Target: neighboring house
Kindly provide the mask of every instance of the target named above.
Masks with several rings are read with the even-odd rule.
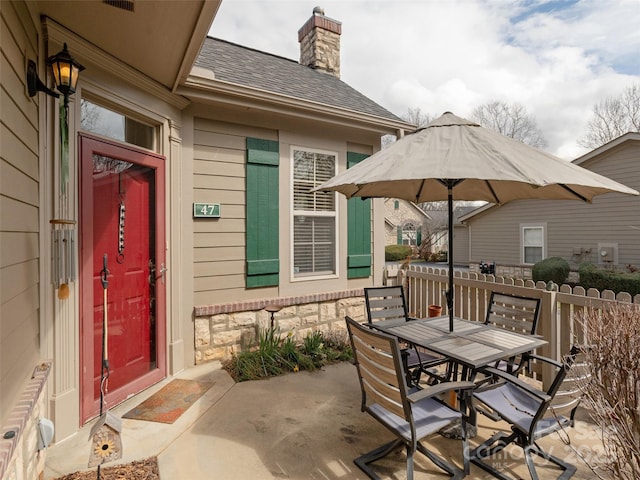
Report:
[[[241,342],[255,334],[256,323],[268,317],[261,309],[270,302],[284,307],[277,317],[280,325],[299,334],[304,329],[329,328],[346,314],[362,312],[361,288],[382,281],[384,214],[382,200],[347,200],[338,194],[308,193],[313,186],[380,149],[380,136],[414,128],[344,83],[338,78],[340,24],[317,11],[299,31],[302,64],[206,36],[221,2],[200,0],[185,2],[62,2],[17,0],[0,2],[2,23],[1,201],[0,424],[17,432],[0,447],[0,475],[29,479],[37,459],[34,446],[37,416],[48,416],[56,425],[55,442],[73,434],[99,411],[102,319],[106,303],[108,315],[110,376],[107,400],[110,406],[200,361],[221,358],[240,348]],[[41,92],[30,98],[26,88],[26,61],[34,59],[39,77],[48,87],[53,85],[46,59],[64,47],[84,66],[76,92],[70,99],[66,132],[59,101]]]
[[[465,225],[461,224],[460,218],[477,207],[467,205],[463,202],[454,202],[453,210],[454,242],[453,248],[454,256],[453,260],[456,265],[468,265],[468,237]],[[436,252],[448,251],[449,234],[448,219],[448,212],[446,202],[436,202],[432,205],[435,209],[426,211],[432,217],[431,227],[434,244],[432,250]]]
[[[400,199],[384,199],[385,225],[385,245],[402,245],[421,246],[423,232],[428,232],[428,228],[430,217],[419,207],[415,203]]]
[[[611,193],[595,197],[592,204],[575,201],[543,200],[519,200],[500,206],[488,204],[475,210],[460,219],[467,227],[469,239],[469,261],[474,268],[482,260],[496,262],[498,274],[512,274],[529,277],[532,265],[545,258],[557,256],[566,259],[574,269],[581,263],[588,262],[605,267],[624,269],[627,265],[640,266],[640,197]],[[575,160],[574,163],[635,189],[640,189],[640,133],[628,133]]]

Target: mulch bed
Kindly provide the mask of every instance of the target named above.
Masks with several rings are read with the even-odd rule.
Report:
[[[121,465],[117,465],[109,467],[101,466],[100,480],[158,480],[160,479],[156,456],[150,458]],[[97,480],[97,468],[92,469],[94,470],[73,473],[60,477],[54,480]]]

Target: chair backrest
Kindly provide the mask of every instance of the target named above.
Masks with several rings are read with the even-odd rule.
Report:
[[[359,378],[362,394],[362,410],[366,411],[371,404],[378,404],[398,416],[411,422],[411,413],[407,398],[407,387],[403,370],[400,349],[396,338],[380,332],[376,332],[367,327],[356,322],[348,316],[345,318]]]
[[[403,289],[401,285],[397,286],[377,287],[364,288],[368,324],[380,320],[395,319],[407,319],[407,309]]]
[[[558,384],[553,396],[549,409],[554,416],[569,415],[572,420],[576,409],[581,400],[582,396],[581,385],[585,384],[591,376],[591,371],[587,362],[586,347],[574,345],[568,355],[564,356],[565,373],[562,381]]]
[[[561,425],[572,425],[575,412],[582,398],[581,391],[579,387],[580,383],[586,379],[589,374],[589,370],[583,348],[579,346],[573,346],[570,352],[564,356],[555,378],[546,392],[550,401],[542,402],[532,422],[530,435],[534,438],[539,437],[559,428],[550,426]],[[541,433],[536,434],[537,424],[544,421],[547,428],[543,429]]]
[[[535,334],[540,310],[540,299],[500,293],[492,291],[486,317],[485,323],[512,330],[521,333]]]

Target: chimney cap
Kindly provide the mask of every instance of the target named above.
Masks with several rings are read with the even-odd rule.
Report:
[[[319,6],[315,6],[317,7],[314,7],[313,12],[314,15],[325,15],[325,12],[323,8]]]

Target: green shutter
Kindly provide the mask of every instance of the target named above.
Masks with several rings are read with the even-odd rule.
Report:
[[[356,278],[369,277],[371,274],[371,199],[352,198],[348,200],[347,220],[348,222],[348,245],[347,278]],[[350,168],[367,157],[369,155],[347,152],[347,168]]]
[[[277,286],[279,282],[279,206],[278,202],[279,190],[279,147],[276,141],[247,138],[246,195],[246,288],[252,288],[270,286]]]
[[[422,235],[421,226],[418,226],[416,238],[416,243],[419,248],[422,242]]]
[[[402,239],[403,241],[402,228],[401,226],[397,226],[397,245],[401,245],[403,244]]]

